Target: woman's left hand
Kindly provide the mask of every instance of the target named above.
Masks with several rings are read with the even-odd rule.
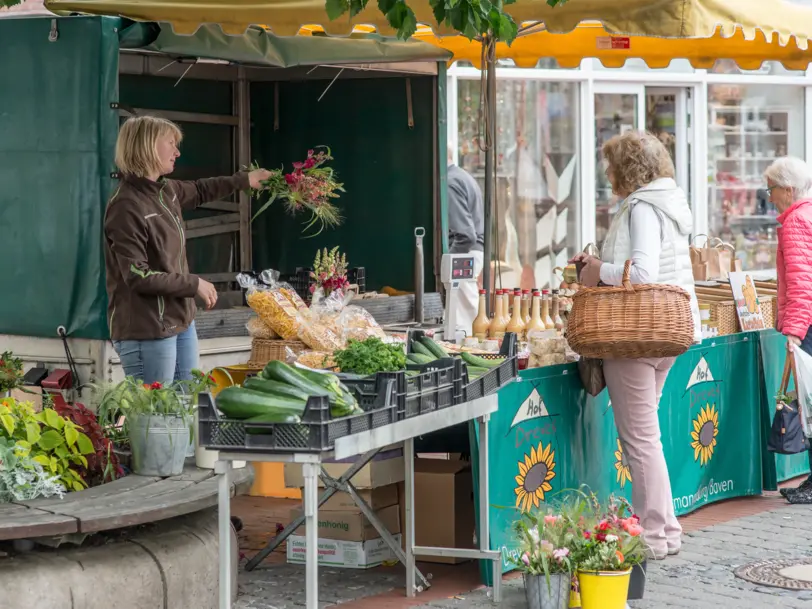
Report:
[[[258,170],[251,171],[248,175],[250,187],[254,189],[259,189],[263,187],[262,182],[266,180],[271,177],[271,172],[267,170],[263,169],[256,169]]]
[[[596,287],[600,281],[600,270],[602,265],[602,261],[596,257],[592,256],[587,256],[581,260],[584,264],[580,274],[580,284],[585,287]]]
[[[787,349],[791,352],[795,347],[799,347],[803,341],[798,337],[789,335],[787,338]]]

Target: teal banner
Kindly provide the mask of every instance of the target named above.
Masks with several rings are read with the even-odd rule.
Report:
[[[760,346],[763,381],[763,420],[762,433],[764,440],[763,446],[766,446],[766,440],[775,411],[775,399],[781,382],[786,356],[786,337],[775,331],[771,330],[760,333]],[[807,453],[795,455],[782,455],[770,453],[764,450],[764,476],[763,487],[767,490],[773,490],[777,489],[777,483],[785,481],[809,472],[809,462]]]
[[[602,498],[613,492],[631,499],[632,477],[616,432],[611,404],[606,390],[594,400],[583,391],[575,364],[522,371],[520,379],[499,391],[499,411],[491,416],[489,427],[489,482],[491,547],[502,549],[505,570],[512,568],[506,560],[515,552],[512,525],[520,512],[554,500],[558,493],[586,484]],[[660,404],[660,421],[663,444],[671,478],[674,509],[681,516],[713,501],[762,493],[762,415],[763,393],[758,333],[748,333],[717,338],[699,345],[679,357],[669,374]]]

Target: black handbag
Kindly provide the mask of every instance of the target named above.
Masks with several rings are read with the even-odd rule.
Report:
[[[603,369],[603,361],[599,359],[581,357],[578,361],[578,370],[581,382],[586,392],[591,396],[596,397],[602,392],[606,385]]]
[[[779,388],[779,393],[776,397],[776,410],[768,440],[767,447],[770,452],[782,454],[798,454],[809,450],[809,442],[803,431],[801,419],[802,413],[797,399],[787,399],[790,375],[793,369],[793,355],[790,351],[787,355],[781,384]],[[797,372],[796,374],[796,388],[797,386]]]

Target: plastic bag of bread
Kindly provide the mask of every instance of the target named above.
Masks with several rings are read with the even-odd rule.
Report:
[[[249,334],[252,338],[256,338],[270,340],[279,338],[279,335],[270,328],[259,316],[255,315],[250,318],[246,324],[246,328]]]
[[[374,318],[366,309],[356,306],[347,306],[342,309],[338,319],[338,326],[341,330],[345,342],[351,339],[363,342],[366,338],[375,337],[383,339],[387,336]]]
[[[336,366],[332,353],[317,351],[304,351],[295,358],[294,363],[314,369],[334,369]]]
[[[298,337],[299,327],[299,313],[280,289],[270,289],[257,286],[248,289],[246,299],[248,304],[268,327],[285,340],[294,340]]]

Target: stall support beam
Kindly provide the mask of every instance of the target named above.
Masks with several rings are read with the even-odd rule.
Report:
[[[231,462],[226,460],[218,460],[215,464],[215,473],[219,475],[218,488],[218,522],[219,544],[219,609],[231,609],[232,592],[231,587],[231,550],[230,487],[229,473],[231,469]]]
[[[484,230],[484,248],[483,288],[490,292],[493,231],[493,215],[495,203],[495,186],[494,182],[495,172],[496,146],[496,82],[495,41],[489,39],[484,41],[486,57],[485,125],[484,143],[485,149]],[[486,301],[487,314],[491,315],[493,307],[492,293]]]
[[[250,86],[244,67],[238,67],[238,80],[235,85],[235,109],[238,121],[236,138],[237,146],[237,169],[241,170],[251,164],[251,145]],[[240,271],[252,270],[253,266],[252,253],[251,224],[251,203],[250,196],[244,191],[239,192],[239,213]]]

